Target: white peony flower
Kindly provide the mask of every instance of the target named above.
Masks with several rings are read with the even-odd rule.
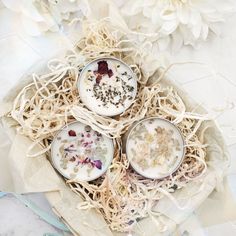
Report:
[[[144,36],[143,39],[147,37],[152,42],[157,42],[160,49],[164,49],[171,44],[173,49],[175,50],[179,48],[183,45],[190,45],[195,46],[200,41],[205,41],[211,33],[219,34],[219,24],[225,20],[226,15],[234,11],[233,3],[228,0],[145,0],[130,0],[126,1],[123,1],[123,4],[119,3],[120,13],[124,18],[130,29]]]
[[[23,27],[26,32],[30,35],[35,36],[39,35],[47,31],[56,31],[60,30],[60,27],[66,27],[71,24],[82,19],[84,16],[88,16],[90,13],[90,9],[87,0],[2,0],[3,4],[8,8],[13,11],[18,13],[19,25],[18,27]]]

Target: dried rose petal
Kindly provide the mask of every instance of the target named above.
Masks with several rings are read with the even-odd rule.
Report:
[[[94,73],[97,77],[96,78],[96,83],[99,84],[102,78],[102,76],[107,74],[109,77],[109,78],[113,76],[113,71],[110,69],[108,69],[108,63],[105,61],[100,61],[96,64],[98,64],[98,70],[96,71],[94,71]]]
[[[93,163],[96,167],[96,168],[101,169],[102,169],[102,162],[99,160],[94,160]]]
[[[108,63],[105,61],[99,61],[98,64],[98,72],[97,70],[98,73],[103,75],[104,74],[108,74]]]
[[[74,130],[70,130],[68,133],[69,136],[76,136],[76,132]]]
[[[113,71],[110,69],[109,68],[107,75],[108,73],[109,78],[113,76]]]
[[[96,84],[99,84],[102,79],[102,75],[98,74],[96,78]]]

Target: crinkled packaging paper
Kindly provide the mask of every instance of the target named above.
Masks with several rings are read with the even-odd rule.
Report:
[[[0,182],[0,189],[3,191],[13,191],[21,193],[44,192],[52,207],[56,214],[62,218],[69,226],[75,235],[92,236],[127,235],[122,233],[112,232],[107,225],[101,214],[94,209],[87,211],[77,210],[77,204],[83,200],[66,186],[63,180],[55,171],[44,155],[36,158],[31,158],[26,156],[27,150],[32,141],[16,132],[15,121],[5,116],[9,112],[14,98],[23,86],[29,82],[31,72],[45,72],[46,64],[45,60],[30,71],[22,78],[21,83],[16,85],[5,99],[1,103],[0,109],[1,113],[1,122],[2,128],[0,136],[0,171],[1,175]],[[219,187],[223,180],[225,170],[228,165],[227,156],[227,151],[221,134],[217,126],[212,120],[211,123],[211,128],[206,132],[205,141],[211,145],[207,150],[207,161],[210,165],[206,174],[202,180],[188,184],[186,188],[176,191],[175,196],[180,205],[187,205],[188,207],[182,210],[178,209],[168,198],[163,198],[157,205],[155,210],[162,213],[162,218],[168,226],[168,231],[161,233],[157,231],[157,222],[148,218],[144,219],[139,222],[140,227],[146,236],[161,235],[168,235],[168,232],[175,230],[176,224],[181,224],[194,210],[202,221],[204,226],[222,223],[231,220],[236,219],[236,215],[234,211],[236,205],[230,193],[227,189],[227,185],[224,185],[219,192],[211,194],[216,187]],[[196,107],[195,102],[190,99],[188,95],[173,83],[161,81],[162,86],[173,86],[182,97],[188,109],[191,110]],[[218,204],[210,204],[211,207],[210,211],[223,212],[219,219],[218,214],[209,214],[209,204],[204,204],[206,202]],[[217,144],[219,149],[210,148],[213,144]],[[203,108],[198,106],[198,112],[204,112]],[[142,235],[138,229],[135,235]],[[204,201],[203,205],[198,211],[197,209]],[[194,196],[188,199],[188,195]]]

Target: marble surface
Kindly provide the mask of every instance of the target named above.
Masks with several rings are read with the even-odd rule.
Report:
[[[48,224],[31,211],[33,210],[28,208],[24,205],[17,199],[9,194],[9,195],[0,199],[0,235],[3,236],[50,236],[50,234],[55,234],[55,236],[63,235],[63,232],[59,230]],[[34,202],[46,212],[53,214],[51,211],[50,206],[45,198],[42,194],[31,194],[24,197]]]
[[[169,72],[171,76],[187,90],[195,100],[206,107],[212,117],[216,118],[225,137],[232,159],[232,163],[228,177],[228,182],[236,199],[236,166],[234,162],[236,155],[236,114],[236,68],[235,64],[236,58],[236,27],[232,27],[236,21],[236,15],[233,15],[225,25],[221,36],[210,40],[194,51],[190,47],[186,47],[176,54],[169,54],[168,56],[171,62],[182,62],[192,61],[205,63],[205,65],[189,64],[180,66],[176,66]],[[67,39],[61,34],[48,33],[39,37],[33,38],[25,34],[23,30],[16,24],[16,15],[4,8],[0,4],[0,99],[4,96],[18,79],[33,65],[39,60],[46,58],[67,47],[68,43]],[[63,235],[63,232],[59,231],[42,220],[29,209],[11,195],[0,198],[0,236],[25,236],[29,235],[36,236],[49,235],[53,233],[57,235]],[[201,227],[201,223],[194,214],[184,223],[178,229],[179,235],[188,235],[199,236],[203,235],[212,236],[221,236],[225,234],[232,236],[236,235],[236,220],[227,222],[223,224],[212,225],[211,227]],[[47,201],[42,194],[30,194],[26,196],[47,212],[53,214]]]

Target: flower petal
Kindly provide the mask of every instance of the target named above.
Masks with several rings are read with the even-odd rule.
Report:
[[[21,12],[25,15],[33,20],[38,22],[43,21],[44,21],[44,18],[42,16],[42,12],[40,12],[40,8],[38,8],[34,5],[33,1],[30,1],[26,0],[28,1],[23,1],[21,8]]]
[[[165,36],[167,37],[159,38],[158,43],[158,44],[160,51],[164,51],[165,50],[169,47],[170,41],[170,37],[169,36]]]
[[[192,34],[190,33],[188,28],[186,27],[188,26],[181,25],[179,28],[181,33],[183,37],[184,46],[185,45],[190,45],[188,44],[193,45],[194,45],[194,42],[195,40]]]
[[[164,22],[161,28],[160,32],[163,34],[167,35],[173,33],[176,29],[178,25],[178,21],[176,20],[171,20],[173,21],[168,21]]]
[[[22,14],[21,15],[21,19],[22,25],[27,34],[31,35],[32,36],[38,36],[42,34],[42,31],[39,25],[40,24],[36,24],[38,23],[34,21],[30,18]]]
[[[152,25],[159,24],[162,22],[162,21],[160,17],[160,13],[158,8],[156,7],[154,7],[151,12],[151,14],[147,17],[148,21],[151,16],[151,23]]]
[[[188,8],[186,8],[188,7],[184,5],[180,7],[177,12],[177,17],[178,15],[179,21],[183,24],[187,24],[189,20],[190,14],[190,12]]]
[[[143,10],[143,15],[148,18],[150,18],[150,17],[152,13],[152,8],[148,7],[144,7]]]
[[[171,20],[175,20],[176,18],[176,12],[168,8],[166,8],[162,10],[160,14],[160,18],[167,21]]]
[[[143,8],[147,6],[152,6],[155,2],[155,0],[144,1],[142,0],[135,0],[137,1],[129,0],[131,1],[127,1],[121,11],[122,11],[122,13],[129,16],[138,14],[138,13],[142,12]]]
[[[179,29],[177,29],[174,33],[172,39],[172,51],[175,52],[177,51],[182,47],[183,43],[183,37]]]
[[[21,11],[22,1],[20,0],[2,0],[2,2],[4,5],[6,7],[11,10],[16,12],[20,12]]]
[[[199,24],[197,23],[201,22],[201,17],[200,12],[196,11],[197,10],[192,10],[191,13],[189,21],[189,24],[194,25]]]
[[[204,16],[204,17],[206,21],[211,22],[224,22],[224,18],[222,14],[217,12],[212,12],[207,14]]]
[[[194,25],[191,30],[193,35],[195,38],[196,39],[198,39],[200,36],[202,25],[202,24],[200,21],[199,23]]]
[[[202,39],[205,40],[207,39],[209,30],[208,27],[208,25],[204,23],[202,24],[201,35]]]
[[[102,164],[101,160],[94,160],[93,163],[94,164],[96,168],[101,169],[102,169]]]
[[[217,35],[219,35],[221,31],[220,24],[221,23],[215,24],[217,23],[213,24],[209,24],[209,29],[214,33]]]

